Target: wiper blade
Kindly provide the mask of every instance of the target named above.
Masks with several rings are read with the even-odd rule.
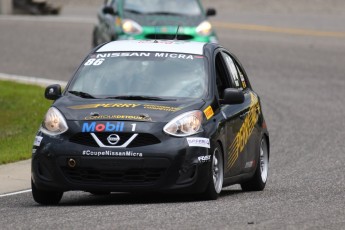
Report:
[[[126,12],[137,14],[143,14],[143,12],[132,9],[124,9],[125,13]]]
[[[130,95],[125,95],[121,96],[108,97],[105,99],[116,99],[133,100],[143,100],[160,101],[177,101],[174,99],[169,99],[157,97],[147,96],[132,95],[128,96]]]
[[[87,93],[79,91],[69,91],[67,92],[77,96],[84,98],[88,98],[95,99],[95,97]]]
[[[183,15],[185,14],[170,12],[162,11],[159,11],[155,12],[150,12],[145,14],[152,15],[175,15],[180,16],[178,15]]]

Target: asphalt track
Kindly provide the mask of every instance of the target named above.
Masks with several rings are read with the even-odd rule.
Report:
[[[271,137],[271,153],[269,179],[266,189],[262,192],[244,193],[236,186],[224,188],[218,201],[196,201],[191,197],[150,194],[143,195],[133,194],[113,194],[109,196],[95,196],[82,192],[69,192],[65,194],[59,206],[45,207],[37,205],[33,200],[29,192],[0,198],[0,229],[187,229],[345,229],[345,223],[345,130],[345,61],[344,15],[327,13],[319,15],[317,10],[304,14],[294,10],[292,14],[267,11],[262,12],[251,10],[242,14],[234,11],[228,15],[222,11],[214,20],[222,44],[234,52],[242,62],[248,72],[254,88],[262,97],[263,107]],[[80,20],[66,16],[62,19],[41,19],[33,20],[0,18],[0,72],[12,74],[42,77],[59,80],[68,80],[75,68],[90,48],[93,17]],[[224,8],[226,1],[220,1],[219,6]],[[287,34],[283,31],[295,31]],[[238,27],[232,28],[235,23]]]

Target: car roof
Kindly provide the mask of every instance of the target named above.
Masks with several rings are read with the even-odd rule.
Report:
[[[119,41],[115,41],[107,43],[96,50],[96,52],[134,52],[132,51],[141,52],[165,52],[184,53],[200,55],[204,54],[203,53],[204,47],[206,43],[200,42],[187,41],[175,40],[123,40]]]

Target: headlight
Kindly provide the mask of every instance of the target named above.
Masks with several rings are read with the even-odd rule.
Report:
[[[168,123],[163,129],[165,133],[175,136],[183,137],[184,136],[189,136],[200,132],[203,131],[201,126],[203,117],[203,115],[201,111],[192,111],[180,115],[175,118]]]
[[[124,32],[124,33],[131,34],[138,34],[142,33],[142,27],[136,22],[132,20],[128,19],[124,19],[122,24],[122,28]]]
[[[42,121],[41,131],[46,134],[49,135],[58,135],[63,133],[67,131],[68,129],[67,123],[66,122],[63,116],[59,110],[53,107],[51,107],[46,114],[43,123]]]
[[[210,35],[212,32],[212,25],[207,21],[203,21],[203,22],[199,24],[200,25],[196,28],[196,32],[201,35],[206,36]]]

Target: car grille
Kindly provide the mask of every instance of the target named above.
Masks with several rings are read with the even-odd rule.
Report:
[[[63,167],[62,170],[65,176],[72,181],[76,182],[93,183],[100,183],[123,184],[152,184],[158,181],[166,170],[165,168],[147,168],[139,169],[117,170],[100,170],[89,168],[70,169],[66,167]]]
[[[175,39],[176,34],[149,34],[145,36],[148,39],[156,39],[171,40]],[[177,39],[178,40],[192,40],[193,38],[194,37],[190,35],[178,34]]]
[[[151,134],[144,133],[140,133],[127,147],[127,148],[136,147],[146,146],[160,143],[160,140],[153,135]],[[95,147],[99,147],[99,146],[93,138],[90,133],[78,133],[76,134],[70,138],[70,142],[86,146]],[[95,134],[103,144],[108,145],[107,139],[109,135],[113,134],[114,133],[107,132],[104,132],[100,133],[95,133]],[[130,138],[133,136],[133,133],[119,133],[120,139],[119,143],[117,143],[117,146],[121,146],[123,144]]]

